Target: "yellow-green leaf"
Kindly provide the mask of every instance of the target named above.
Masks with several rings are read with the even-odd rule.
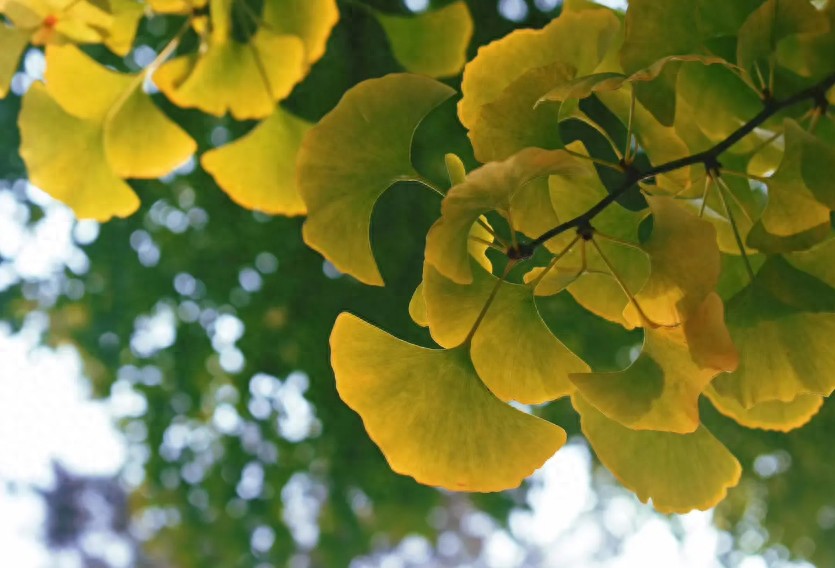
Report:
[[[426,260],[445,276],[459,283],[466,284],[472,281],[466,246],[471,226],[481,214],[494,210],[507,214],[511,207],[511,201],[516,193],[533,180],[557,173],[562,173],[567,176],[584,173],[578,166],[578,160],[562,150],[549,151],[536,148],[526,148],[503,162],[491,162],[469,173],[465,182],[452,188],[442,202],[442,217],[432,227],[427,235]]]
[[[469,360],[466,348],[439,350],[424,349],[399,340],[346,312],[338,317],[331,336],[331,361],[340,398],[361,416],[370,437],[380,448],[394,471],[411,476],[421,483],[459,491],[491,492],[514,488],[538,468],[565,443],[566,435],[561,428],[515,409],[497,399],[483,385]]]
[[[423,289],[424,285],[422,281],[415,290],[409,304],[409,312],[410,316],[415,323],[422,327],[428,327],[429,323],[427,313],[425,300],[423,296]]]
[[[371,250],[369,231],[373,207],[380,195],[397,181],[421,179],[412,165],[410,154],[412,136],[419,123],[433,109],[455,93],[452,89],[430,78],[406,74],[394,74],[381,78],[364,81],[347,92],[336,107],[308,132],[302,144],[297,162],[299,190],[308,210],[308,218],[304,226],[304,239],[307,244],[321,253],[340,270],[368,284],[383,285],[382,280]],[[475,215],[466,228],[464,243],[472,224],[479,215]]]
[[[145,0],[150,6],[153,12],[160,14],[187,14],[205,7],[208,0]]]
[[[133,45],[139,22],[145,16],[145,5],[135,0],[109,0],[110,10],[113,17],[113,23],[104,42],[107,47],[116,54],[125,57]]]
[[[473,32],[473,21],[466,3],[460,0],[439,9],[408,17],[383,14],[375,11],[375,15],[386,33],[395,56],[407,71],[435,77],[445,77],[459,74],[466,61],[466,51]]]
[[[693,432],[700,426],[698,399],[703,390],[719,372],[736,370],[738,356],[724,325],[722,301],[716,294],[711,294],[697,313],[682,326],[675,328],[646,328],[643,349],[638,358],[626,370],[608,373],[573,374],[570,378],[584,398],[609,418],[634,430],[651,430],[685,434]]]
[[[559,104],[536,104],[539,99],[554,86],[574,76],[574,68],[562,62],[556,62],[544,67],[536,68],[526,72],[509,85],[495,100],[481,107],[478,118],[468,135],[472,143],[476,158],[482,162],[503,160],[526,147],[537,147],[547,149],[556,149],[562,146],[558,128],[559,116]]]
[[[264,5],[263,19],[265,23],[273,33],[293,35],[299,37],[304,43],[306,64],[311,65],[320,59],[325,54],[326,46],[332,30],[339,20],[339,11],[335,0],[267,0]]]
[[[17,70],[21,56],[29,42],[29,33],[0,24],[0,98],[5,97],[8,93],[11,80]]]
[[[3,5],[3,13],[17,28],[28,31],[31,35],[30,42],[37,45],[72,43],[99,43],[105,40],[113,23],[113,17],[94,5],[84,0],[10,0]]]
[[[550,331],[537,310],[532,289],[527,286],[504,282],[472,339],[470,351],[474,367],[488,388],[501,400],[515,400],[528,404],[538,404],[570,394],[574,390],[568,377],[570,373],[588,371],[588,366],[564,346]],[[426,302],[426,311],[432,336],[441,346],[449,348],[456,347],[464,342],[497,283],[497,278],[473,262],[474,281],[469,285],[460,285],[442,276],[429,264],[425,264],[423,296]]]
[[[651,499],[656,510],[663,513],[685,513],[695,509],[706,510],[714,506],[725,497],[728,488],[735,486],[739,481],[742,469],[738,461],[703,425],[691,434],[631,430],[607,418],[576,393],[572,397],[573,406],[580,413],[582,430],[600,460],[624,486],[636,493],[639,499],[646,503]]]
[[[205,170],[212,175],[217,183],[235,202],[244,207],[262,212],[289,216],[304,215],[307,211],[296,184],[296,158],[304,136],[312,125],[280,108],[244,137],[232,143],[204,154],[200,161]]]
[[[710,384],[704,392],[707,397],[720,412],[746,427],[785,432],[801,427],[809,422],[819,411],[824,402],[822,396],[811,394],[801,394],[789,402],[777,401],[770,401],[762,402],[746,409],[733,398],[720,396]]]
[[[799,394],[810,393],[828,396],[835,388],[835,350],[829,338],[835,333],[835,291],[825,283],[793,267],[783,257],[775,256],[769,258],[760,269],[753,282],[728,302],[726,321],[733,341],[742,354],[738,371],[718,376],[713,383],[717,392],[724,397],[732,398],[746,409],[763,402],[775,400],[786,402],[794,400]]]
[[[461,91],[463,95],[458,108],[459,118],[464,126],[469,129],[475,127],[482,106],[497,100],[507,87],[529,70],[544,67],[556,62],[562,62],[575,68],[578,75],[585,75],[592,72],[605,55],[611,42],[617,39],[620,27],[617,17],[607,10],[588,10],[579,12],[564,13],[540,30],[516,30],[504,37],[480,48],[476,57],[465,66]]]
[[[674,326],[684,322],[692,312],[700,306],[714,288],[718,280],[721,262],[716,239],[716,231],[712,224],[698,216],[669,197],[646,197],[653,214],[653,233],[643,246],[650,259],[651,269],[649,278],[643,288],[636,294],[636,298],[644,313],[652,322],[665,326]],[[629,304],[623,315],[635,325],[642,325],[641,319],[633,304]]]

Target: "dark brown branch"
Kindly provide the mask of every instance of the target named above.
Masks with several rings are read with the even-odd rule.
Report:
[[[818,83],[782,101],[770,99],[765,102],[765,107],[755,116],[723,140],[708,150],[659,165],[643,172],[635,168],[631,168],[626,171],[626,179],[622,185],[617,188],[584,213],[555,227],[528,243],[521,243],[517,249],[508,251],[508,256],[515,259],[526,259],[533,255],[536,249],[549,240],[570,229],[577,229],[590,225],[592,219],[625,193],[637,182],[692,165],[703,164],[709,172],[716,172],[720,168],[719,157],[731,147],[779,112],[804,101],[811,100],[817,108],[825,111],[828,104],[826,93],[835,83],[835,72]]]

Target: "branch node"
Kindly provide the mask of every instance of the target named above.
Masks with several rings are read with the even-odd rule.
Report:
[[[712,155],[709,155],[704,158],[704,165],[709,176],[713,178],[719,177],[721,170],[722,166],[720,162],[717,157]]]
[[[519,243],[514,247],[507,247],[506,255],[510,260],[519,261],[526,260],[532,257],[536,249],[529,243]]]
[[[817,91],[813,96],[813,102],[816,110],[822,115],[826,114],[830,104],[828,98],[827,100],[826,91]]]
[[[595,232],[595,231],[589,220],[583,220],[576,230],[577,234],[586,242],[592,240]]]

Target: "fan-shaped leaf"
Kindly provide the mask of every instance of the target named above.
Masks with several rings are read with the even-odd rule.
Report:
[[[304,136],[312,125],[280,108],[244,137],[232,143],[204,154],[201,159],[204,169],[213,176],[218,184],[237,203],[244,207],[272,214],[278,214],[290,216],[306,214],[306,208],[296,186],[296,158]]]
[[[8,93],[11,80],[17,70],[21,56],[29,42],[29,33],[10,27],[0,25],[0,98],[5,97]]]
[[[663,513],[685,513],[695,509],[706,510],[714,506],[725,497],[728,488],[737,485],[741,475],[741,466],[734,456],[703,425],[691,434],[631,430],[607,418],[576,393],[572,397],[573,406],[580,413],[582,430],[601,462],[629,489],[635,492],[642,503],[652,499],[654,508]]]
[[[338,317],[331,336],[331,360],[340,397],[361,416],[371,438],[379,446],[394,471],[413,477],[422,483],[459,491],[498,491],[516,487],[565,443],[566,435],[561,428],[515,409],[500,401],[487,390],[476,375],[465,348],[446,350],[425,349],[401,341],[349,314],[343,313]]]
[[[190,13],[194,10],[198,10],[203,8],[207,5],[207,0],[145,0],[154,12],[160,14],[186,14]]]
[[[741,355],[740,365],[737,371],[717,377],[712,384],[718,394],[735,400],[746,409],[762,402],[775,400],[790,402],[803,393],[829,395],[835,388],[835,352],[829,339],[835,331],[835,291],[823,282],[793,267],[783,257],[775,256],[765,262],[752,283],[728,302],[727,323],[731,336]]]
[[[426,261],[434,266],[445,276],[463,284],[472,282],[466,246],[471,226],[479,216],[492,210],[497,210],[506,214],[511,208],[511,201],[516,193],[532,180],[561,172],[567,176],[583,173],[577,165],[578,160],[561,150],[550,151],[534,148],[528,148],[502,162],[491,162],[469,173],[465,182],[452,188],[442,203],[442,217],[432,227],[427,236]]]
[[[265,0],[263,20],[270,31],[280,35],[284,34],[297,36],[303,41],[306,55],[306,64],[311,65],[320,59],[325,53],[326,45],[332,30],[339,20],[339,11],[335,0]]]
[[[719,251],[716,241],[716,232],[712,224],[700,218],[669,197],[646,197],[653,214],[653,233],[642,247],[650,257],[651,269],[649,280],[635,297],[645,314],[652,322],[665,326],[674,326],[681,323],[704,302],[717,283],[721,264]],[[623,314],[635,325],[643,325],[633,304],[629,304]]]
[[[413,132],[427,114],[454,93],[452,89],[434,80],[416,75],[396,74],[363,82],[349,90],[336,107],[307,133],[297,159],[299,189],[308,209],[308,219],[304,226],[305,243],[323,254],[341,271],[347,273],[368,284],[383,285],[372,253],[369,234],[372,210],[379,196],[396,181],[421,179],[411,164],[410,152]],[[466,228],[464,242],[471,226],[479,215],[475,215]]]
[[[466,51],[473,32],[473,23],[468,7],[464,1],[459,0],[442,8],[409,17],[390,15],[374,12],[386,33],[396,58],[408,71],[435,77],[445,77],[459,74],[466,61]]]
[[[719,395],[712,386],[708,385],[704,392],[707,397],[720,412],[746,427],[787,432],[807,424],[819,411],[823,403],[823,396],[811,394],[801,394],[789,402],[777,401],[768,401],[759,403],[747,409],[732,398]]]
[[[731,341],[723,320],[723,305],[717,294],[711,294],[697,312],[681,328],[646,328],[643,349],[637,360],[623,372],[575,374],[570,377],[584,398],[608,417],[634,430],[652,430],[685,434],[693,432],[700,426],[698,400],[702,391],[719,372],[736,370],[738,355]]]
[[[31,35],[31,43],[38,45],[73,43],[99,43],[105,40],[113,23],[112,16],[86,0],[9,0],[2,5],[2,12],[19,30],[27,30]]]
[[[145,5],[135,0],[108,0],[113,18],[113,23],[104,42],[107,47],[116,54],[124,57],[128,54],[133,45],[139,22],[145,16]]]
[[[587,371],[588,367],[555,337],[541,318],[536,307],[532,290],[522,285],[504,282],[472,339],[471,355],[476,371],[490,390],[501,399],[533,404],[549,401],[571,393],[574,389],[568,378],[569,373]],[[497,282],[497,278],[473,263],[474,281],[469,285],[460,285],[443,277],[429,264],[424,267],[424,295],[430,331],[436,342],[447,348],[456,347],[464,342]]]

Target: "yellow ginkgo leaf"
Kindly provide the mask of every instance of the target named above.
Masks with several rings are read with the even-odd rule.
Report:
[[[473,21],[466,3],[460,0],[438,9],[411,16],[396,16],[373,12],[387,34],[394,55],[407,71],[434,77],[445,77],[459,74],[466,61],[466,51],[473,32]]]
[[[554,85],[573,77],[575,71],[573,67],[563,62],[556,62],[544,67],[531,69],[516,79],[493,101],[481,107],[477,120],[468,134],[476,157],[481,162],[504,160],[525,147],[537,147],[547,149],[556,149],[562,147],[558,126],[559,118],[559,104],[535,104]]]
[[[560,342],[550,331],[538,312],[532,290],[527,286],[504,282],[472,338],[470,351],[474,367],[486,386],[501,400],[515,400],[527,404],[537,404],[568,395],[574,390],[569,378],[570,373],[588,371],[588,366]],[[473,263],[473,284],[462,285],[445,278],[427,262],[424,268],[423,296],[426,303],[426,312],[432,337],[443,347],[452,348],[463,344],[497,283],[497,278]]]
[[[306,134],[297,161],[299,190],[308,210],[308,217],[303,230],[305,243],[321,253],[340,270],[368,284],[382,285],[383,281],[372,253],[369,233],[373,207],[380,195],[397,181],[422,179],[412,165],[410,156],[412,136],[418,125],[429,112],[455,93],[451,88],[430,78],[406,74],[393,74],[381,78],[364,81],[346,92],[337,106]],[[466,227],[467,233],[478,215]]]
[[[145,16],[145,4],[136,0],[109,0],[110,10],[113,17],[113,22],[108,34],[104,41],[105,45],[117,55],[126,56],[132,47],[139,22]]]
[[[531,238],[535,238],[559,224],[559,220],[554,210],[551,200],[548,177],[542,177],[533,180],[520,188],[513,196],[510,201],[509,217],[512,221],[515,230],[523,233]],[[564,243],[559,239],[553,239],[546,242],[545,246],[554,252],[559,252],[563,247]]]
[[[636,297],[645,315],[654,323],[665,326],[679,325],[701,305],[714,288],[718,280],[721,260],[716,238],[716,231],[712,224],[698,216],[671,198],[654,196],[647,199],[653,214],[653,235],[641,246],[650,258],[651,269],[649,278]],[[641,318],[633,304],[628,304],[623,315],[635,325],[642,325]]]
[[[4,97],[8,94],[9,88],[12,78],[17,70],[21,56],[29,42],[29,33],[0,24],[0,98]]]
[[[305,205],[298,192],[296,180],[296,159],[303,137],[312,125],[279,107],[266,119],[248,134],[232,143],[205,153],[200,160],[205,170],[212,175],[217,183],[235,202],[244,207],[268,213],[289,216],[306,214]]]
[[[47,51],[46,88],[39,87],[33,92],[18,119],[22,135],[21,153],[33,183],[49,194],[72,207],[78,217],[106,220],[113,216],[127,217],[140,203],[133,191],[118,178],[155,178],[169,173],[194,153],[196,144],[185,132],[158,109],[141,89],[142,75],[120,74],[100,66],[74,46],[48,46]],[[89,147],[82,160],[75,151],[56,156],[58,139],[66,147],[82,152]],[[44,143],[55,131],[55,141]]]
[[[476,57],[465,66],[462,84],[463,96],[458,106],[459,119],[466,128],[473,129],[479,118],[481,107],[498,99],[508,86],[528,71],[560,62],[573,67],[578,75],[586,75],[594,70],[606,54],[611,43],[616,40],[621,26],[617,17],[610,10],[588,10],[577,12],[564,13],[540,30],[516,30],[504,37],[480,48]]]
[[[793,120],[786,120],[784,124],[785,140],[785,151],[780,165],[774,175],[765,180],[768,190],[768,201],[761,218],[763,228],[770,234],[780,237],[789,237],[830,224],[830,207],[821,202],[805,182],[804,173],[808,173],[812,164],[804,164],[808,160],[814,160],[826,170],[831,168],[832,164],[820,164],[813,153],[823,143],[815,143],[814,137],[804,131]],[[831,177],[827,177],[822,184],[820,178],[813,177],[816,189],[820,192],[822,197],[835,204],[832,197],[835,193],[831,188]],[[826,159],[825,155],[818,158]]]
[[[532,181],[556,173],[562,173],[567,176],[584,173],[577,165],[578,160],[562,150],[549,151],[536,148],[526,148],[505,161],[489,163],[469,173],[465,182],[452,188],[442,202],[442,216],[431,228],[427,236],[426,261],[434,266],[446,277],[463,284],[472,282],[467,250],[467,243],[471,226],[483,214],[493,210],[500,211],[506,215],[511,208],[511,201],[517,192]]]
[[[208,0],[145,0],[150,6],[153,11],[158,14],[187,14],[205,7]]]
[[[78,218],[105,221],[114,216],[126,217],[136,211],[140,204],[138,197],[124,181],[116,175],[106,160],[101,122],[76,118],[64,111],[48,94],[42,84],[34,83],[24,97],[19,118],[21,138],[20,154],[27,167],[30,181],[35,185],[72,208]]]
[[[331,335],[331,361],[339,394],[343,401],[360,415],[371,438],[380,448],[394,471],[411,476],[421,483],[457,491],[491,492],[514,488],[538,468],[565,443],[566,435],[561,428],[515,409],[499,400],[483,385],[470,362],[466,348],[447,350],[425,349],[399,340],[352,315],[344,313],[338,317]]]
[[[333,28],[339,20],[339,13],[336,0],[266,0],[264,4],[263,21],[273,33],[293,35],[299,37],[304,43],[307,64],[311,65],[317,61],[324,55],[327,42]]]
[[[410,316],[415,323],[422,327],[428,327],[429,323],[426,308],[426,303],[423,294],[423,289],[424,285],[422,281],[415,290],[409,304],[409,312]]]
[[[17,28],[28,30],[31,34],[30,42],[36,45],[59,44],[68,42],[77,43],[99,43],[105,40],[113,23],[112,16],[86,0],[10,0],[3,5],[3,12]]]
[[[801,394],[789,402],[777,401],[768,401],[759,403],[747,409],[732,398],[720,396],[710,384],[703,392],[707,397],[720,412],[746,427],[785,432],[804,426],[818,413],[824,401],[822,396],[811,394]]]
[[[723,319],[723,305],[717,294],[711,294],[701,309],[680,328],[646,328],[642,354],[626,369],[620,372],[575,374],[570,377],[585,400],[611,419],[633,430],[649,430],[687,434],[695,431],[700,425],[698,400],[703,390],[718,373],[736,370],[738,355],[728,335]]]
[[[662,513],[685,513],[695,509],[706,510],[714,506],[724,498],[728,489],[739,482],[742,470],[738,460],[702,425],[690,434],[631,430],[607,418],[576,393],[571,397],[574,408],[580,413],[582,430],[600,460],[624,486],[632,490],[644,504],[651,499],[655,509]]]
[[[724,397],[730,398],[746,408],[768,401],[790,402],[800,394],[809,393],[827,396],[835,389],[835,352],[829,339],[831,333],[835,333],[835,290],[820,280],[791,266],[782,256],[772,256],[762,265],[754,281],[729,301],[727,308],[727,324],[733,341],[742,355],[738,371],[721,375],[712,382],[716,392]]]

